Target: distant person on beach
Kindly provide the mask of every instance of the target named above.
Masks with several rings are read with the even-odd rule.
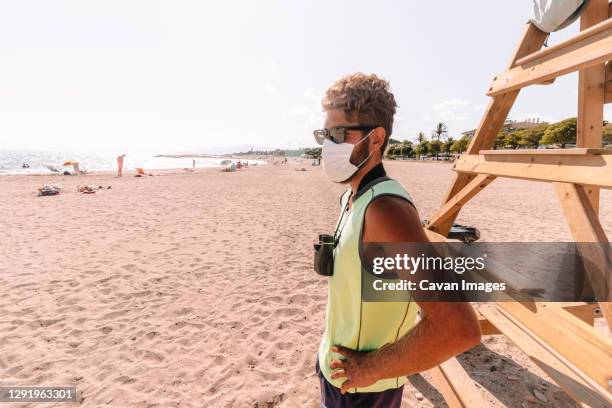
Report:
[[[195,159],[192,159],[192,166],[194,170],[196,166],[196,163]]]
[[[348,186],[341,199],[341,213],[332,242],[335,248],[332,253],[333,275],[328,281],[328,301],[324,334],[318,351],[317,368],[321,391],[321,405],[327,408],[342,407],[400,407],[406,377],[432,368],[480,343],[481,333],[477,318],[470,304],[462,302],[423,302],[418,300],[385,302],[363,302],[362,270],[371,264],[362,262],[361,243],[429,243],[428,238],[409,194],[400,183],[388,177],[382,162],[383,154],[391,136],[396,103],[387,81],[376,76],[358,73],[341,78],[326,91],[322,104],[325,115],[324,129],[314,131],[317,142],[322,145],[322,167],[332,181]]]
[[[117,157],[118,175],[118,177],[122,177],[122,173],[124,162],[124,157],[127,155],[123,154]]]

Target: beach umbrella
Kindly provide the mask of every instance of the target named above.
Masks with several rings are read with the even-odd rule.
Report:
[[[63,166],[72,166],[80,164],[78,162],[73,160],[70,160],[65,162],[64,161]]]

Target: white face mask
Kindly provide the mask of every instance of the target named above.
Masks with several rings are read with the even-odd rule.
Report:
[[[341,183],[349,179],[370,158],[371,152],[363,162],[356,166],[349,161],[352,154],[354,147],[368,138],[372,132],[372,130],[367,136],[354,145],[349,143],[343,143],[337,144],[326,138],[323,142],[322,153],[321,155],[323,168],[327,175],[335,182]]]

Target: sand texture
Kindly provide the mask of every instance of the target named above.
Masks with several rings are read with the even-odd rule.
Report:
[[[321,169],[305,162],[253,167],[230,174],[211,169],[191,173],[176,171],[152,177],[134,178],[132,172],[120,179],[109,173],[81,176],[0,176],[0,377],[0,385],[76,386],[82,407],[318,407],[319,387],[314,372],[315,356],[324,324],[326,281],[311,270],[312,244],[318,233],[330,232],[339,212],[338,199],[344,188],[328,181]],[[458,221],[478,226],[485,241],[571,241],[570,234],[551,184],[498,179],[466,206]],[[502,336],[489,336],[480,346],[459,358],[471,375],[483,384],[479,389],[491,406],[535,406],[560,407],[576,405]],[[449,164],[388,162],[388,172],[408,187],[423,219],[436,211],[453,177]],[[405,406],[432,407],[445,406],[440,394],[421,376],[412,376],[404,394]],[[601,219],[608,236],[612,236],[612,194],[602,191]],[[36,188],[55,181],[64,184],[60,196],[36,197]],[[77,184],[113,186],[89,196],[76,192]],[[548,403],[531,402],[534,387],[546,394]],[[29,406],[68,406],[50,403]]]

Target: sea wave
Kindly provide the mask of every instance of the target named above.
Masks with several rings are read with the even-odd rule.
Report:
[[[37,151],[0,150],[0,174],[49,174],[54,173],[54,169],[62,172],[66,170],[72,171],[72,167],[63,167],[63,163],[70,160],[78,161],[82,170],[93,171],[113,171],[117,169],[116,155],[102,154],[57,152]],[[132,170],[138,167],[148,170],[154,170],[192,168],[192,157],[177,158],[173,157],[157,157],[153,154],[126,154],[124,161],[124,169]],[[193,157],[196,161],[196,168],[222,167],[222,162],[229,159],[226,157]],[[264,164],[264,161],[256,160],[247,160],[253,164]],[[28,164],[30,168],[23,168],[24,163]]]

